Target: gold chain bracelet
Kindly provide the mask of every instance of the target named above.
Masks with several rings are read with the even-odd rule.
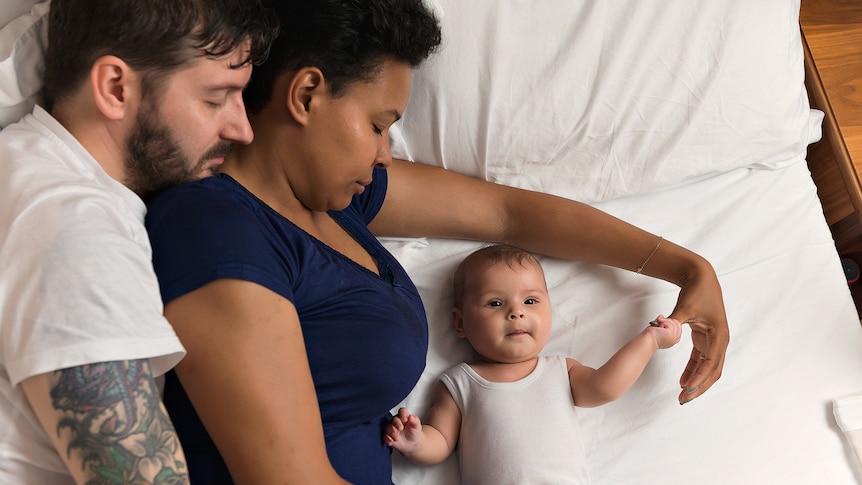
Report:
[[[660,236],[658,241],[651,253],[649,255],[636,271],[636,274],[641,274],[644,268],[657,251],[663,240],[663,236]]]

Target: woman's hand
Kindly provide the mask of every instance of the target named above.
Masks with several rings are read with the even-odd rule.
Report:
[[[730,338],[728,325],[720,286],[714,271],[709,263],[704,260],[697,270],[683,280],[676,307],[670,316],[690,325],[693,347],[690,358],[680,379],[682,390],[679,397],[679,403],[684,404],[703,394],[721,377],[726,351]]]

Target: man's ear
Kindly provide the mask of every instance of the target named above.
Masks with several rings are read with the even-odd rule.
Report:
[[[95,61],[90,71],[90,84],[95,104],[98,110],[107,118],[114,121],[123,119],[126,115],[131,106],[139,104],[141,94],[140,77],[121,59],[115,56],[107,55],[99,58]]]
[[[291,116],[299,123],[303,125],[307,122],[310,113],[317,99],[324,94],[325,86],[325,79],[321,70],[315,67],[306,67],[295,72],[292,76],[288,85],[286,96],[287,109]]]
[[[464,328],[463,319],[461,311],[458,307],[453,307],[452,312],[453,326],[456,332],[456,335],[460,338],[466,338],[466,334]]]

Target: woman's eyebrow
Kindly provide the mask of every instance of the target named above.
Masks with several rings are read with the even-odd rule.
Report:
[[[401,119],[402,115],[401,113],[394,109],[386,112],[394,117],[394,121],[392,122],[396,122]]]

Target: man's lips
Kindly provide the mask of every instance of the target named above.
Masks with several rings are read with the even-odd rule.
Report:
[[[225,155],[219,155],[207,159],[203,164],[204,171],[211,170],[215,169],[224,163],[225,159]]]

